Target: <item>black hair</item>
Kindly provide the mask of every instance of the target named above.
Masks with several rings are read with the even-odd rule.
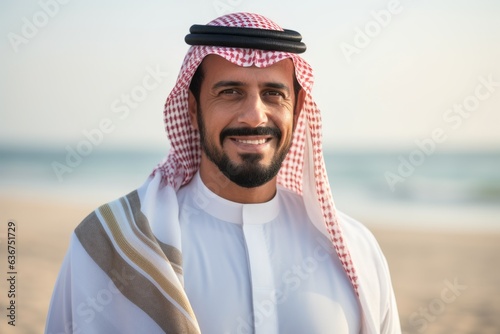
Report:
[[[201,87],[204,77],[204,72],[202,67],[202,63],[201,63],[196,70],[193,76],[190,84],[189,89],[192,93],[197,103],[199,104],[199,102]]]

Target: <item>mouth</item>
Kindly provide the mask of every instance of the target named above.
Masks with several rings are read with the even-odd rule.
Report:
[[[265,144],[273,139],[277,139],[279,141],[281,137],[281,132],[278,128],[264,127],[259,127],[257,128],[229,128],[222,131],[220,135],[220,143],[227,139],[240,144],[253,145],[261,145]]]
[[[225,142],[229,144],[228,148],[229,150],[231,146],[238,154],[257,154],[261,155],[267,152],[272,149],[272,144],[274,137],[268,136],[244,136],[240,137],[232,136],[228,136]]]
[[[267,138],[249,139],[238,138],[230,137],[229,139],[233,141],[241,144],[252,145],[262,145],[268,142],[272,139],[271,137]]]
[[[259,127],[257,128],[230,128],[223,130],[220,134],[221,146],[224,146],[224,142],[229,145],[227,149],[232,150],[239,154],[257,154],[262,155],[274,149],[279,143],[281,136],[281,132],[278,128],[264,127]]]

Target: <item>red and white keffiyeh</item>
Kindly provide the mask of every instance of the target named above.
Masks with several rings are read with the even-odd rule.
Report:
[[[305,103],[298,120],[291,147],[278,175],[279,184],[303,196],[309,216],[318,229],[328,235],[357,294],[358,292],[357,275],[343,237],[337,214],[332,197],[325,166],[322,149],[322,132],[320,111],[312,98],[313,75],[311,66],[297,54],[278,51],[268,51],[227,47],[201,46],[191,46],[185,58],[175,85],[167,99],[164,111],[164,118],[168,137],[171,143],[171,149],[167,158],[157,166],[152,174],[161,173],[163,184],[172,186],[176,190],[190,181],[199,168],[201,153],[199,133],[191,125],[188,110],[188,92],[191,79],[204,57],[210,54],[216,54],[237,65],[247,67],[251,66],[266,67],[287,58],[292,59],[298,81],[306,93]],[[213,20],[208,25],[267,29],[284,31],[281,27],[263,16],[250,13],[232,13]]]

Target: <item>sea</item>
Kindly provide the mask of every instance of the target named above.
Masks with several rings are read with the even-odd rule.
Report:
[[[409,151],[395,151],[325,150],[324,155],[330,184],[337,209],[361,221],[369,227],[473,232],[500,232],[500,151],[477,152],[434,152],[428,155]],[[96,150],[85,156],[68,158],[68,150],[14,148],[0,148],[0,195],[33,200],[45,200],[50,199],[87,205],[91,208],[124,195],[142,184],[154,168],[167,155],[168,150],[135,149],[127,150]]]

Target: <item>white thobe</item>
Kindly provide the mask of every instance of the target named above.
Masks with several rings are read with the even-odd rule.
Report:
[[[273,199],[268,202],[259,204],[242,204],[229,201],[216,195],[205,186],[197,173],[191,183],[178,191],[182,245],[185,290],[198,320],[202,333],[360,333],[360,310],[353,288],[329,240],[313,226],[308,217],[301,197],[280,186]]]
[[[131,333],[198,332],[198,322],[202,333],[339,333],[392,334],[401,333],[396,304],[386,260],[374,237],[362,224],[338,211],[338,216],[346,243],[356,268],[359,296],[358,300],[325,230],[320,231],[321,224],[312,224],[304,204],[308,199],[280,187],[272,201],[260,204],[239,204],[220,198],[206,188],[198,175],[186,186],[175,192],[172,187],[163,187],[159,173],[146,181],[139,189],[94,211],[75,230],[53,294],[45,333]],[[183,301],[186,296],[194,311],[193,317],[188,313]]]

